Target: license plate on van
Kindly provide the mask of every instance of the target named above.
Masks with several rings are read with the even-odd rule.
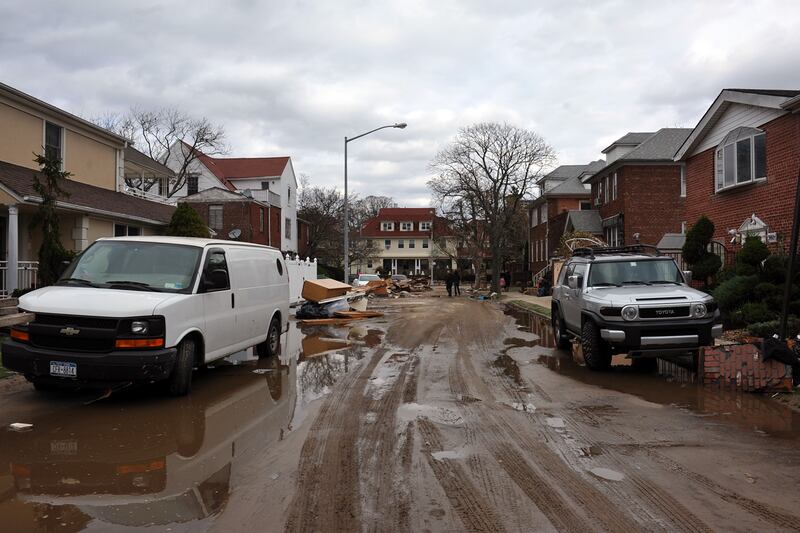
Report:
[[[63,377],[77,377],[77,364],[70,362],[66,362],[50,361],[50,375],[54,376]]]

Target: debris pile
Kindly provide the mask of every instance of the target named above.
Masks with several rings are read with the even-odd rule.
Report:
[[[354,290],[361,291],[371,296],[381,297],[400,296],[404,293],[419,293],[433,290],[432,289],[428,276],[414,276],[404,279],[393,279],[389,278],[382,280],[375,280],[371,281],[364,287],[360,287]]]
[[[319,324],[341,324],[360,319],[382,316],[382,313],[367,311],[367,292],[364,288],[356,289],[346,284],[331,279],[322,279],[320,280],[305,280],[303,285],[302,296],[306,300],[297,311],[296,316],[302,323]]]

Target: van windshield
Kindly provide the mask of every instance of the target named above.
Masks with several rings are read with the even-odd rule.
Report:
[[[128,241],[97,241],[78,257],[66,270],[59,281],[59,285],[77,285],[95,287],[164,292],[190,292],[202,249],[193,246],[159,243]]]
[[[681,284],[684,280],[675,262],[671,259],[657,260],[631,260],[593,263],[590,268],[588,286],[593,287],[635,285],[674,284]]]

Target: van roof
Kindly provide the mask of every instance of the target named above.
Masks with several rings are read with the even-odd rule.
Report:
[[[277,248],[259,244],[227,240],[215,239],[208,239],[188,237],[160,236],[131,236],[127,237],[106,237],[97,239],[101,241],[119,241],[146,242],[166,244],[176,244],[200,247],[216,246],[223,245],[245,246],[279,251]]]

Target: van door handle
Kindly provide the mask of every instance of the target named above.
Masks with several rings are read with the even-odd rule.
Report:
[[[235,308],[235,294],[233,293],[231,293],[231,308]]]

